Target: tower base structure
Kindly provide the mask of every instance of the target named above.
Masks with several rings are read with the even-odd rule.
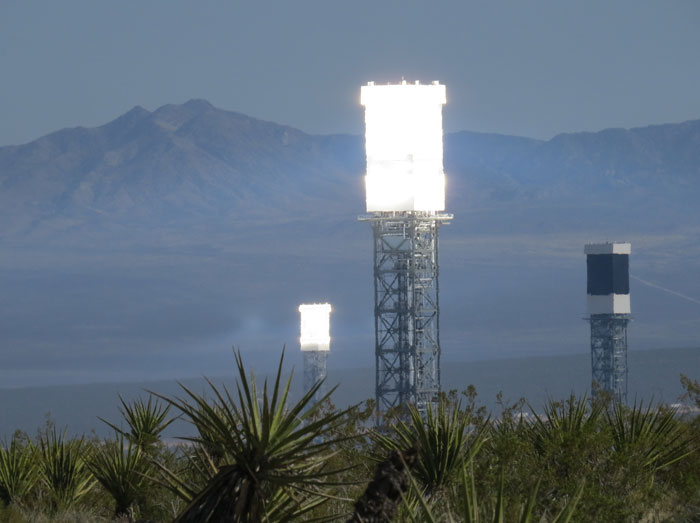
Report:
[[[327,358],[330,351],[316,351],[308,350],[303,352],[304,394],[308,391],[318,382],[325,379],[327,375]],[[316,402],[324,396],[324,388],[322,385],[313,397]]]
[[[387,411],[412,403],[423,412],[431,402],[435,402],[441,389],[440,363],[438,230],[442,223],[452,219],[452,215],[427,211],[387,211],[361,216],[359,220],[370,222],[373,230],[374,246],[374,296],[376,376],[375,389],[379,424],[383,423],[383,416]]]
[[[631,319],[630,314],[594,314],[589,317],[591,331],[592,393],[594,397],[599,396],[601,392],[611,395],[614,400],[626,403],[627,399],[627,376],[628,372],[627,361],[627,326]]]

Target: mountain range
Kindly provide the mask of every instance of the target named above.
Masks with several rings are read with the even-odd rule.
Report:
[[[371,232],[355,218],[363,212],[363,138],[351,135],[314,136],[293,128],[217,108],[202,99],[178,105],[165,105],[151,112],[139,106],[101,127],[63,129],[23,145],[0,147],[0,377],[8,385],[161,378],[210,372],[230,363],[229,346],[236,344],[262,366],[284,344],[296,345],[298,302],[330,300],[334,305],[334,348],[337,367],[372,364]],[[586,352],[583,244],[588,241],[632,240],[633,308],[638,322],[630,330],[631,345],[646,348],[693,346],[700,333],[700,282],[696,277],[700,259],[700,119],[682,123],[559,135],[549,140],[462,131],[444,135],[448,210],[456,219],[441,231],[442,339],[446,359],[474,360],[526,355]]]
[[[293,128],[218,109],[203,100],[192,100],[181,105],[165,105],[152,112],[139,107],[100,127],[63,129],[21,146],[0,147],[0,206],[3,214],[2,235],[22,238],[47,228],[51,231],[142,221],[158,227],[185,220],[243,218],[267,223],[299,217],[326,217],[341,212],[362,213],[363,138],[349,135],[313,136]],[[685,203],[700,192],[700,119],[677,124],[659,125],[633,129],[610,129],[595,133],[561,134],[547,141],[462,131],[445,136],[445,166],[449,181],[448,208],[458,214],[485,207],[559,203],[570,200],[598,205],[658,195],[659,190]]]

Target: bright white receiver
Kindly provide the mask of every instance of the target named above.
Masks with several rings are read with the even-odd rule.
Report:
[[[329,318],[331,310],[331,305],[327,303],[321,304],[300,304],[299,309],[301,315],[300,332],[300,345],[302,351],[330,351],[330,322]]]
[[[361,88],[361,103],[365,108],[365,137],[367,168],[365,180],[367,212],[393,211],[422,211],[437,212],[445,209],[445,180],[443,168],[443,148],[442,105],[446,103],[446,87],[436,82],[426,85],[417,83],[409,84],[405,82],[395,85],[376,85],[372,82]]]

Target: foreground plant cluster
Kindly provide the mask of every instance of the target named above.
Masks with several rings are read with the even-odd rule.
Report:
[[[282,382],[282,360],[275,381],[260,390],[237,353],[238,381],[233,391],[210,383],[205,395],[184,388],[179,399],[152,395],[148,401],[122,402],[123,423],[110,424],[116,436],[106,440],[67,437],[49,424],[34,439],[20,432],[0,446],[0,522],[40,521],[102,521],[255,522],[259,521],[440,522],[535,522],[700,521],[700,420],[661,406],[639,405],[627,407],[608,401],[572,397],[562,403],[551,401],[541,409],[526,407],[524,401],[506,407],[492,417],[477,405],[474,389],[446,394],[435,406],[422,413],[414,409],[386,415],[383,431],[374,430],[374,404],[370,401],[347,410],[336,410],[331,403],[332,391],[319,402],[313,402],[320,383],[295,403],[288,398],[290,381]],[[160,435],[177,415],[195,426],[196,434],[177,445],[165,444]],[[700,407],[700,385],[683,377],[688,396]]]

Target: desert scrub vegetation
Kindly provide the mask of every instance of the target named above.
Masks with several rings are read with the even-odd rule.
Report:
[[[151,396],[131,402],[119,398],[122,421],[102,420],[114,431],[113,437],[72,436],[49,423],[35,437],[19,432],[0,444],[0,522],[276,522],[291,521],[386,522],[565,522],[700,521],[700,418],[662,405],[636,403],[629,406],[577,396],[532,407],[522,400],[490,414],[480,405],[474,388],[446,393],[422,413],[412,407],[386,415],[383,430],[375,430],[375,403],[371,401],[341,411],[332,404],[333,389],[319,401],[313,400],[320,383],[297,399],[290,398],[291,379],[282,379],[282,356],[275,376],[261,382],[247,370],[239,353],[235,354],[235,384],[232,389],[209,382],[203,394],[183,387],[178,397]],[[177,417],[192,425],[194,433],[175,444],[163,442],[162,433]],[[687,403],[700,407],[700,384],[683,375]]]

